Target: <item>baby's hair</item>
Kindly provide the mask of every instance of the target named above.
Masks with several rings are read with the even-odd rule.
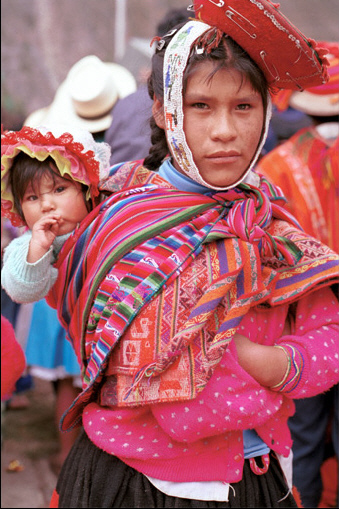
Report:
[[[55,185],[57,177],[66,180],[72,180],[70,177],[61,175],[53,159],[50,155],[43,161],[31,157],[26,153],[21,151],[13,160],[11,168],[9,182],[14,198],[14,206],[23,220],[25,220],[22,210],[21,204],[27,188],[30,184],[35,193],[44,175],[48,175],[52,179],[53,185]],[[91,205],[90,201],[86,201],[86,193],[88,189],[87,185],[81,184],[86,205],[89,211],[91,210]]]
[[[215,65],[210,77],[211,80],[215,73],[221,69],[234,69],[240,72],[244,80],[248,80],[255,91],[259,92],[263,100],[264,114],[266,114],[268,99],[268,86],[266,78],[258,66],[242,48],[232,39],[228,36],[224,35],[221,39],[217,47],[208,52],[198,53],[193,48],[184,73],[183,93],[185,93],[188,77],[193,73],[196,66],[201,62],[211,62]],[[148,80],[148,93],[153,101],[155,95],[159,101],[163,102],[164,87],[163,80],[163,67],[165,50],[174,34],[171,32],[163,37],[164,43],[160,49],[156,51],[152,58],[152,72]],[[164,130],[158,127],[153,116],[150,118],[151,136],[151,145],[148,156],[144,159],[144,166],[151,170],[156,171],[165,157],[169,154],[169,150]],[[176,27],[177,31],[186,23],[182,23]]]

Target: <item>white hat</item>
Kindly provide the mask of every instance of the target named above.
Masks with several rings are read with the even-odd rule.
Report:
[[[307,114],[321,117],[324,116],[335,116],[339,115],[339,42],[325,42],[318,43],[327,48],[329,52],[326,57],[329,63],[328,72],[329,78],[328,82],[322,85],[304,90],[303,92],[294,92],[291,96],[289,102],[290,106],[297,110]]]
[[[96,56],[90,55],[83,58],[73,65],[64,81],[58,89],[51,105],[37,110],[29,115],[23,124],[35,127],[44,123],[58,122],[83,128],[93,133],[104,131],[110,126],[113,118],[112,109],[117,100],[134,92],[137,86],[135,78],[125,67],[115,63],[104,63]]]
[[[320,117],[325,116],[335,116],[339,115],[339,89],[337,94],[331,94],[325,95],[315,94],[307,90],[301,92],[294,92],[291,96],[289,103],[291,107],[306,114]]]

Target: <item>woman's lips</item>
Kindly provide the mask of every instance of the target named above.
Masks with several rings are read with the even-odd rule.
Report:
[[[231,163],[237,161],[240,156],[240,154],[236,151],[219,151],[209,155],[206,157],[210,162],[222,164],[223,163]]]

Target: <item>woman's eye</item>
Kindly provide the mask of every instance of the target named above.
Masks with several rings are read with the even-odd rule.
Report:
[[[198,102],[192,104],[192,107],[199,109],[204,109],[208,107],[206,103]]]
[[[237,108],[237,109],[242,110],[242,111],[247,110],[251,108],[251,105],[248,103],[242,103],[238,105]]]

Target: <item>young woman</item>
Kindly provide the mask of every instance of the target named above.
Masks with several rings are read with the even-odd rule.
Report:
[[[284,201],[279,190],[251,172],[265,140],[270,114],[269,83],[287,71],[283,86],[296,86],[295,81],[321,81],[326,74],[321,55],[309,44],[296,42],[296,31],[269,2],[229,1],[226,9],[223,2],[198,1],[197,20],[192,20],[158,40],[148,91],[153,99],[152,148],[143,165],[139,161],[116,165],[98,187],[110,196],[82,221],[74,235],[66,241],[56,262],[58,277],[48,296],[49,303],[57,308],[83,368],[83,391],[62,419],[63,430],[83,424],[83,430],[64,464],[51,503],[51,507],[296,507],[286,465],[292,445],[286,419],[295,411],[292,399],[325,391],[338,381],[338,304],[330,287],[338,278],[338,255],[303,233],[280,204]],[[286,35],[290,55],[286,60],[276,49]],[[242,38],[249,32],[244,20],[257,28],[249,46]],[[276,40],[272,46],[267,36],[271,31]],[[273,79],[271,60],[276,59]]]

